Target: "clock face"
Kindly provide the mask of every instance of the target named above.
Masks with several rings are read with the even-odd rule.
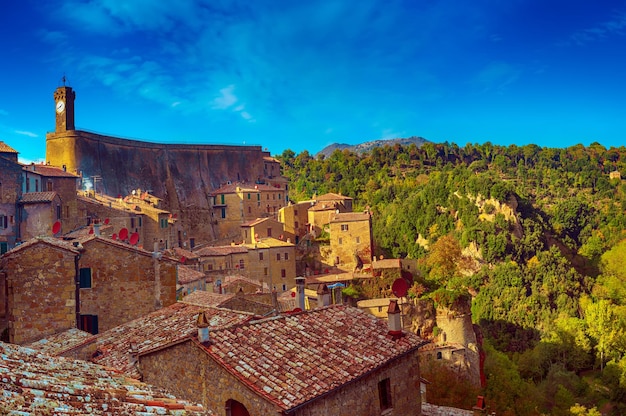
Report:
[[[56,109],[57,113],[61,113],[63,112],[65,108],[65,104],[63,100],[58,100],[56,104]]]

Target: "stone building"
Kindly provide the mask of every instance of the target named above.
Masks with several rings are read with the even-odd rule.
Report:
[[[23,179],[22,192],[24,196],[33,192],[54,192],[59,195],[61,205],[55,206],[57,220],[56,218],[53,222],[59,221],[61,227],[58,233],[63,234],[85,224],[85,219],[79,217],[77,206],[77,189],[81,178],[63,168],[32,163],[23,167]],[[26,223],[30,222],[27,211],[21,215],[21,221]],[[50,223],[48,229],[51,230],[53,223]],[[24,240],[30,238],[25,236]],[[45,235],[52,235],[51,232]]]
[[[87,238],[71,242],[48,237],[34,238],[6,253],[0,260],[0,273],[6,278],[7,294],[7,316],[10,342],[22,344],[71,328],[77,328],[94,333],[108,329],[176,302],[176,261],[100,236],[92,235]]]
[[[241,246],[247,248],[249,256],[248,263],[247,276],[260,282],[263,286],[279,292],[283,292],[291,288],[295,285],[296,271],[296,254],[295,245],[289,242],[270,237],[262,239],[253,244],[244,244]]]
[[[61,221],[62,201],[59,195],[53,191],[48,192],[30,192],[22,195],[19,201],[20,221],[20,230],[19,234],[21,240],[28,240],[35,237],[42,236],[52,236],[61,234]],[[58,223],[58,229],[54,227]]]
[[[158,385],[166,384],[176,395],[199,402],[219,415],[266,415],[275,414],[301,416],[326,415],[421,415],[420,378],[417,350],[424,342],[412,333],[404,333],[396,327],[397,319],[390,319],[390,325],[355,308],[343,306],[331,306],[314,310],[253,321],[219,329],[207,331],[211,316],[200,316],[198,336],[136,354],[144,381]],[[390,305],[390,314],[397,315]]]
[[[268,237],[286,241],[291,239],[284,236],[284,227],[282,223],[270,218],[258,218],[251,221],[241,224],[241,235],[244,244],[254,244]]]
[[[264,217],[276,217],[278,210],[286,205],[287,193],[284,189],[263,184],[228,183],[210,193],[210,197],[212,221],[216,226],[219,234],[223,236],[237,236],[239,232],[239,227],[244,223]]]
[[[19,238],[18,202],[22,193],[22,166],[18,162],[17,152],[5,143],[0,141],[0,255],[14,247]]]
[[[304,202],[290,203],[279,210],[278,219],[283,224],[285,237],[288,238],[292,238],[293,243],[298,244],[302,238],[309,232],[308,225],[308,210],[312,205],[314,201],[302,201]]]
[[[362,213],[337,213],[331,216],[330,221],[330,246],[332,253],[332,259],[335,265],[346,268],[354,268],[359,266],[359,262],[365,263],[369,263],[373,252],[372,242],[371,215],[367,212]]]
[[[248,250],[245,246],[231,244],[226,246],[203,247],[193,252],[198,256],[201,269],[215,280],[217,278],[222,277],[235,272],[247,275],[247,269],[249,265],[249,259]]]

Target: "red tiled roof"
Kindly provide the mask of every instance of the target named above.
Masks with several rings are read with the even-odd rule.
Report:
[[[52,191],[45,192],[31,192],[22,194],[22,196],[19,202],[24,204],[29,203],[49,203],[53,201],[57,194],[56,192]]]
[[[185,296],[181,301],[181,302],[199,306],[204,307],[219,307],[223,303],[235,296],[234,294],[223,294],[210,292],[208,291],[197,290]]]
[[[42,164],[31,164],[29,165],[23,165],[23,170],[36,173],[42,176],[51,177],[65,177],[78,178],[78,176],[72,173],[65,171],[61,168]]]
[[[18,153],[18,152],[6,144],[5,142],[1,141],[0,142],[0,153]]]
[[[390,337],[387,323],[353,307],[335,305],[301,313],[255,321],[211,332],[211,345],[201,346],[206,352],[244,384],[286,411],[350,382],[404,354],[416,350],[425,342],[412,332],[398,338]]]
[[[243,253],[247,253],[248,249],[245,247],[236,245],[232,246],[226,246],[204,247],[194,252],[196,254],[199,256],[223,256],[232,254]]]
[[[241,283],[246,283],[261,288],[262,286],[261,282],[253,279],[248,278],[244,276],[236,275],[231,275],[229,276],[225,276],[222,280],[222,287],[224,288],[232,286]],[[267,288],[267,285],[264,286]]]
[[[188,284],[205,278],[205,274],[203,272],[199,271],[187,266],[179,265],[178,268],[178,280],[179,284]]]
[[[192,415],[212,415],[210,411],[204,409],[200,406],[176,398],[163,390],[124,376],[116,372],[88,362],[57,357],[51,357],[31,349],[15,345],[0,342],[0,373],[5,374],[0,380],[1,409],[17,414],[37,414],[41,412],[53,414],[128,415],[151,413],[166,415],[179,414]]]
[[[367,221],[370,217],[370,213],[363,213],[348,212],[344,213],[337,213],[330,217],[330,222],[346,222],[363,221]]]
[[[74,347],[82,343],[92,336],[92,334],[72,327],[71,329],[49,336],[27,345],[26,346],[48,355],[53,356],[60,355],[65,351]]]
[[[89,343],[95,342],[101,354],[93,358],[93,362],[117,369],[134,378],[139,378],[140,374],[134,366],[130,364],[128,355],[131,341],[136,344],[138,353],[140,353],[164,346],[187,338],[197,332],[196,322],[197,316],[201,311],[205,310],[212,329],[223,327],[244,322],[251,318],[250,314],[223,309],[209,308],[179,302],[127,323],[104,332],[93,337]]]

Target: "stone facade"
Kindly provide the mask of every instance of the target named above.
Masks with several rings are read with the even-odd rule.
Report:
[[[21,196],[22,171],[22,167],[17,161],[17,153],[0,152],[0,255],[14,247],[18,237],[17,202]],[[0,142],[0,150],[4,147],[9,147]]]
[[[286,241],[288,239],[284,237],[284,228],[282,223],[270,218],[260,218],[253,221],[245,223],[241,225],[241,235],[244,244],[254,244],[266,238],[273,238]]]
[[[294,243],[298,244],[301,238],[305,236],[308,232],[308,209],[311,207],[312,201],[308,201],[287,205],[289,206],[284,207],[279,210],[278,220],[283,223],[285,238],[291,238]]]
[[[330,247],[332,252],[331,257],[332,263],[341,267],[352,268],[357,265],[356,256],[358,255],[362,262],[369,262],[373,250],[372,243],[371,218],[370,213],[339,213],[331,216],[330,227]]]
[[[91,288],[80,288],[80,314],[97,316],[99,333],[152,312],[162,307],[168,306],[176,302],[176,261],[164,257],[156,258],[149,252],[105,238],[94,237],[83,242],[84,252],[80,258],[80,269],[91,269]]]
[[[53,227],[56,222],[61,220],[59,215],[62,208],[62,202],[60,196],[55,192],[37,192],[23,195],[19,205],[20,207],[20,236],[22,240],[28,240],[35,237],[42,236],[54,236]]]
[[[249,255],[247,276],[252,279],[256,280],[271,290],[275,289],[279,292],[283,292],[295,286],[296,270],[296,264],[295,257],[296,253],[294,244],[272,238],[266,238],[254,244],[243,244],[248,250]]]
[[[7,298],[9,342],[19,344],[28,343],[49,335],[77,326],[76,289],[76,263],[79,252],[68,244],[52,239],[36,239],[25,243],[3,256],[0,262],[0,270],[7,275]]]

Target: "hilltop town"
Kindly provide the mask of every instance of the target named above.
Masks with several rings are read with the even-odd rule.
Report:
[[[420,374],[420,366],[430,361],[444,362],[457,373],[459,381],[479,388],[483,382],[480,338],[474,333],[468,301],[440,308],[407,296],[419,270],[414,259],[374,257],[371,211],[353,209],[353,198],[337,193],[325,193],[303,201],[290,200],[288,179],[282,175],[280,161],[258,146],[154,144],[75,130],[75,91],[62,85],[54,93],[55,131],[47,134],[45,163],[20,164],[18,151],[0,142],[0,310],[2,337],[0,371],[11,376],[0,381],[6,399],[0,406],[0,411],[38,411],[99,414],[320,415],[466,415],[487,413],[488,407],[480,395],[473,410],[442,408],[425,402],[429,381]],[[357,280],[371,293],[367,300],[355,300],[345,289]]]

